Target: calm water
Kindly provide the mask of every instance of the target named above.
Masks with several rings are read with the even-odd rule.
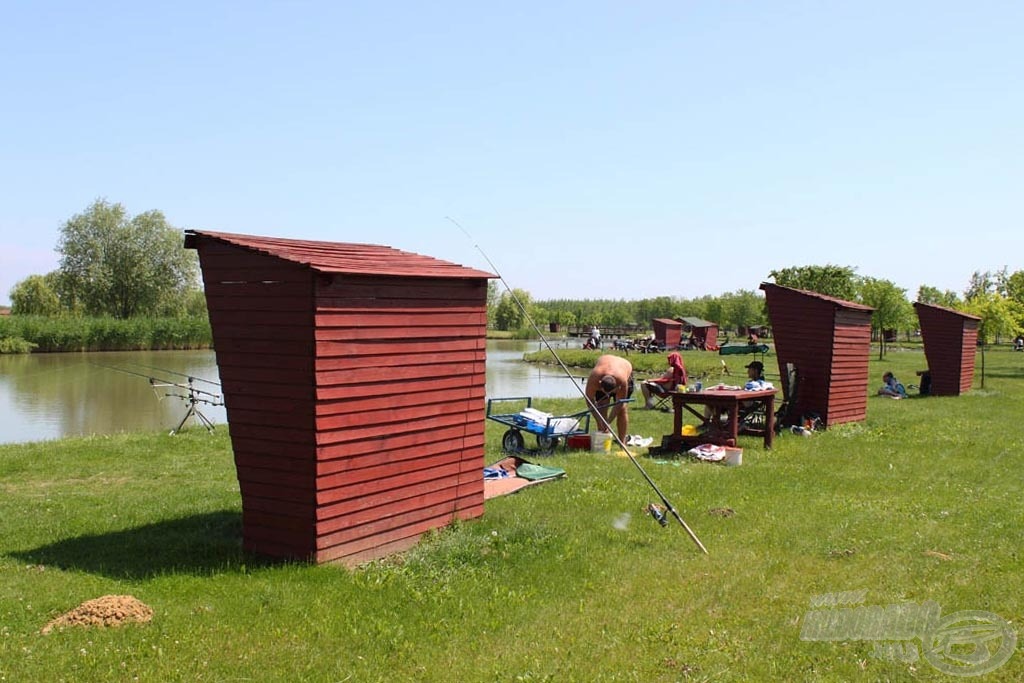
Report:
[[[148,375],[184,384],[190,376],[215,382],[219,379],[214,353],[210,351],[162,351],[64,354],[0,355],[0,443],[36,441],[75,435],[115,433],[122,431],[149,431],[175,428],[188,411],[182,388],[150,386]],[[522,353],[538,349],[538,342],[488,341],[486,380],[488,397],[532,396],[537,397],[578,397],[579,380],[570,380],[558,368],[521,363]],[[216,424],[227,422],[224,407],[200,404],[200,411]],[[196,381],[195,388],[216,393],[220,391],[217,385]],[[192,429],[199,428],[195,418],[190,418],[185,426]]]

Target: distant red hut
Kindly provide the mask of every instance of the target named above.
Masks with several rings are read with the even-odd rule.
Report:
[[[684,325],[685,331],[692,335],[696,348],[704,350],[718,350],[718,324],[695,317],[681,317],[676,319]]]
[[[678,348],[681,342],[682,334],[682,324],[676,320],[660,318],[652,319],[653,332],[658,343],[663,345],[667,348],[673,349]]]
[[[872,308],[859,304],[808,291],[785,287],[771,283],[763,283],[759,286],[765,293],[784,391],[789,395],[787,364],[793,363],[797,373],[797,398],[792,414],[799,416],[808,413],[818,413],[826,426],[863,420],[866,415]]]
[[[915,301],[914,307],[918,315],[927,363],[931,378],[931,395],[955,396],[970,390],[974,375],[979,318],[953,309]]]
[[[426,531],[483,513],[483,478],[486,299],[489,273],[384,246],[295,240],[187,230],[184,246],[198,250],[242,499],[244,549],[269,556],[353,564],[408,548]]]

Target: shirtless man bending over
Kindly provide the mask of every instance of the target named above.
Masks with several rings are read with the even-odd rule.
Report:
[[[587,380],[585,393],[591,405],[590,410],[599,431],[606,431],[605,424],[611,424],[612,420],[616,420],[616,431],[620,440],[625,443],[628,434],[629,420],[627,403],[614,403],[631,397],[634,390],[633,371],[631,363],[622,357],[611,355],[603,355],[598,358]]]

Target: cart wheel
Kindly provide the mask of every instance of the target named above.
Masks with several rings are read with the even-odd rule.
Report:
[[[549,453],[553,452],[559,446],[559,438],[556,436],[551,436],[540,434],[536,436],[538,447],[542,452]]]
[[[524,448],[525,442],[521,433],[515,429],[510,429],[502,436],[502,448],[504,452],[514,453],[522,451]]]

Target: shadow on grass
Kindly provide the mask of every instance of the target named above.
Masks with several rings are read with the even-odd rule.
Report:
[[[34,549],[10,554],[26,563],[50,566],[63,569],[87,571],[115,578],[140,579],[168,573],[190,573],[203,574],[218,571],[240,571],[271,562],[244,552],[241,546],[242,525],[240,512],[220,511],[160,522],[132,529],[68,539]]]

